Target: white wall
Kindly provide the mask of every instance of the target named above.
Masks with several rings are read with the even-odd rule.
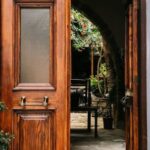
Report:
[[[148,138],[148,142],[147,140],[148,144],[148,150],[150,150],[150,127],[149,129],[150,125],[150,66],[147,66],[147,117],[148,115],[147,120],[147,130],[148,134],[147,132],[148,136],[147,134]],[[147,0],[147,10],[146,8],[147,12],[146,12],[147,14],[147,64],[150,64],[150,0]]]

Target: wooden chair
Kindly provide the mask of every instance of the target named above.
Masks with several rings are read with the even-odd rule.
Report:
[[[88,79],[72,79],[71,82],[71,112],[86,112],[88,113],[87,124],[88,131],[91,131],[91,112],[94,112],[95,116],[94,114],[95,120],[95,129],[94,134],[96,138],[98,136],[97,127],[98,107],[94,106],[91,106],[91,95],[90,80]]]

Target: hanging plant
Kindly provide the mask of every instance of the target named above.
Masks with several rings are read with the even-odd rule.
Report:
[[[0,102],[0,111],[2,111],[6,109],[6,107],[4,103],[5,102]]]
[[[96,51],[100,51],[98,50],[101,49],[102,45],[102,37],[100,32],[97,26],[96,26],[83,14],[73,8],[72,7],[71,14],[71,35],[72,47],[76,50],[81,51],[86,49],[87,48],[91,48]]]
[[[90,21],[84,14],[73,8],[71,10],[71,35],[72,49],[78,51],[91,50],[89,51],[94,52],[93,56],[95,55],[99,56],[99,58],[97,66],[97,73],[98,74],[94,75],[91,73],[92,76],[90,78],[91,82],[91,86],[92,92],[94,92],[95,96],[96,94],[101,97],[105,97],[111,89],[110,89],[109,85],[108,80],[110,76],[110,72],[111,68],[107,66],[109,66],[109,65],[105,60],[105,52],[108,50],[104,49],[104,41],[100,32],[99,28]]]
[[[7,132],[5,132],[2,130],[0,130],[0,150],[8,150],[8,147],[10,143],[14,137],[13,135]],[[4,103],[5,102],[0,102],[0,111],[3,111],[8,108],[6,106]]]

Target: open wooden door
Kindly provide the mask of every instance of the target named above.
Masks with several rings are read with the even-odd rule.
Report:
[[[126,112],[126,150],[138,150],[139,148],[139,129],[138,131],[139,125],[138,127],[139,122],[138,118],[139,114],[138,113],[138,76],[139,78],[138,69],[138,1],[136,0],[131,0],[127,7],[126,22],[126,41],[125,46],[126,44],[125,53],[125,86],[126,90],[124,102],[125,102]]]
[[[69,150],[70,139],[69,130],[69,116],[70,112],[69,103],[69,95],[70,69],[68,69],[70,65],[69,59],[70,57],[69,41],[70,24],[69,20],[70,12],[70,0],[1,0],[1,16],[0,20],[1,24],[1,64],[0,89],[1,95],[0,99],[4,101],[9,109],[0,115],[0,128],[1,128],[14,134],[15,138],[10,149],[15,150]]]

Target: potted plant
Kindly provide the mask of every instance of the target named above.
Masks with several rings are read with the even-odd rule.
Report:
[[[90,78],[91,84],[91,89],[93,93],[94,94],[99,97],[103,98],[107,98],[109,97],[109,93],[112,89],[113,84],[108,83],[108,81],[111,75],[110,74],[110,69],[107,65],[106,63],[100,63],[102,64],[98,64],[97,75],[94,76],[93,74]]]
[[[103,113],[103,119],[104,129],[112,129],[113,127],[113,120],[112,113],[111,104],[108,104]]]
[[[7,132],[5,132],[2,130],[0,130],[0,150],[8,150],[8,147],[10,143],[14,137],[13,135]],[[5,111],[3,110],[7,109],[4,103],[2,102],[0,102],[0,111]]]
[[[92,94],[93,94],[98,97],[102,96],[101,95],[101,93],[99,91],[98,87],[99,81],[96,76],[92,75],[91,74],[90,81],[91,86],[90,84],[91,87],[91,90]]]

